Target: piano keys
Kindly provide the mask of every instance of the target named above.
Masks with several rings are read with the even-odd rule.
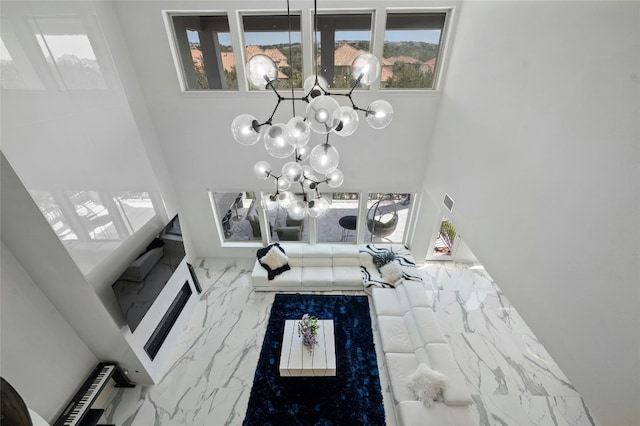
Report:
[[[115,381],[115,387],[136,387],[127,378],[115,362],[103,362],[98,365],[86,380],[71,400],[53,425],[54,426],[83,426],[96,425],[102,415],[103,409],[96,409],[91,407],[100,399],[102,391],[110,387],[110,381]]]

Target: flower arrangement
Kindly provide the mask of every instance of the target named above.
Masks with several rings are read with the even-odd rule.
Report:
[[[307,312],[302,317],[302,318],[298,323],[298,336],[302,336],[303,340],[303,343],[308,350],[312,351],[314,346],[317,344],[317,332],[320,327],[318,323],[318,318],[314,316],[310,316]]]

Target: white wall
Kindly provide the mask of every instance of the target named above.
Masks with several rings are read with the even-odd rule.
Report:
[[[56,309],[16,259],[3,242],[1,249],[1,267],[0,320],[2,345],[0,346],[1,374],[19,393],[28,406],[48,421],[52,423],[69,399],[88,376],[99,361]]]
[[[639,230],[640,204],[639,194],[640,2],[494,2],[474,1],[463,4],[427,165],[425,185],[434,200],[441,200],[446,191],[457,201],[451,220],[484,265],[587,402],[604,425],[640,425],[640,357]]]

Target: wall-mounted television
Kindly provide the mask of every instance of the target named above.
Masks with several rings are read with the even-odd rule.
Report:
[[[177,214],[154,239],[149,242],[146,247],[126,269],[112,286],[113,290],[130,330],[134,332],[174,272],[185,256],[185,250]]]

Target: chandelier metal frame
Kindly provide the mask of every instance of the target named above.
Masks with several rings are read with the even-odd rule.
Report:
[[[352,63],[352,74],[355,79],[347,93],[330,92],[327,82],[320,75],[316,50],[315,61],[315,74],[306,78],[303,85],[304,95],[296,97],[291,78],[291,96],[283,96],[276,87],[278,67],[266,54],[258,54],[251,57],[245,67],[247,80],[252,87],[262,90],[272,90],[276,98],[276,103],[269,117],[263,122],[248,114],[241,114],[233,120],[231,127],[234,138],[238,143],[248,146],[256,144],[260,139],[264,140],[266,150],[274,157],[283,159],[294,155],[294,161],[289,161],[283,166],[281,175],[275,174],[270,164],[265,161],[260,161],[254,165],[254,174],[261,179],[274,178],[276,191],[263,197],[261,205],[270,212],[280,207],[287,209],[290,215],[296,219],[303,219],[306,213],[313,217],[320,217],[328,211],[330,202],[320,194],[318,187],[325,183],[332,189],[342,185],[345,176],[337,168],[339,161],[339,153],[329,142],[329,134],[334,133],[340,136],[349,136],[355,132],[359,124],[358,112],[362,112],[370,126],[376,129],[387,127],[393,118],[393,109],[389,103],[383,100],[374,101],[366,108],[358,107],[353,98],[354,90],[361,84],[370,85],[378,79],[381,68],[379,59],[369,52],[358,55]],[[286,101],[291,101],[293,115],[287,124],[274,124],[273,119],[281,104]],[[308,146],[312,131],[326,136],[325,142],[317,145],[311,151]],[[289,44],[289,59],[292,60],[291,21],[290,4],[287,0],[287,9]],[[293,183],[301,184],[303,200],[295,200],[295,196],[288,190]],[[314,0],[314,47],[317,49],[317,33],[318,23],[317,0]],[[301,101],[307,104],[305,117],[296,116],[295,101]],[[346,97],[351,106],[341,106],[333,97]],[[301,166],[308,158],[310,165]],[[325,176],[321,178],[316,177],[315,172]]]

